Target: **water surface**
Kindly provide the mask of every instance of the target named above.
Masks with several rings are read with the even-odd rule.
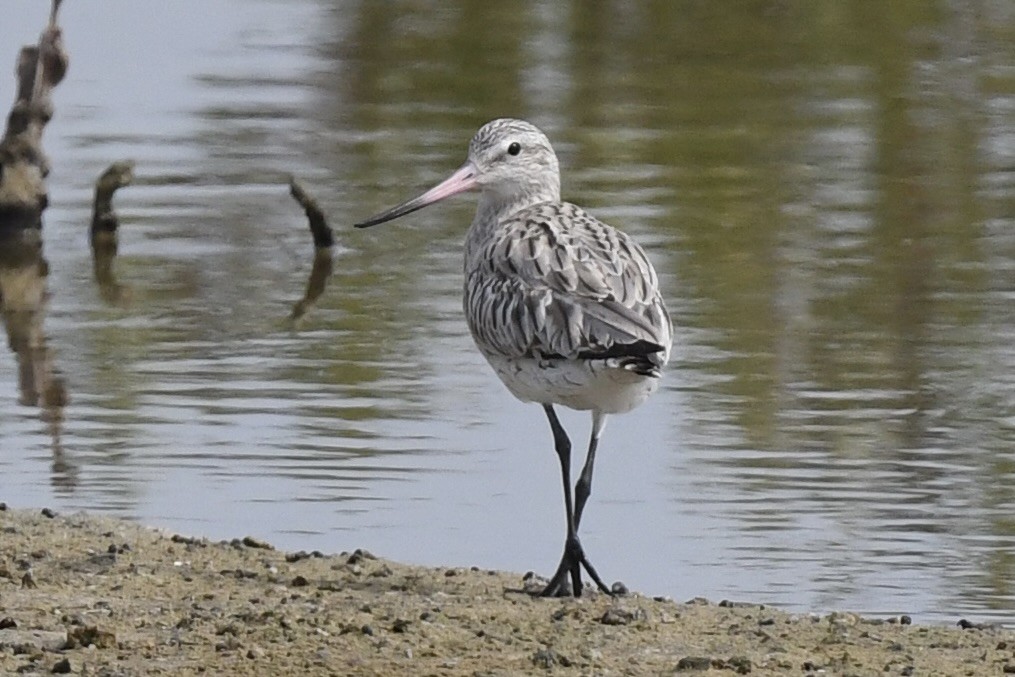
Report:
[[[0,352],[0,499],[13,505],[111,513],[184,532],[221,538],[252,534],[289,549],[337,551],[361,547],[407,562],[550,572],[560,555],[563,521],[556,457],[542,412],[513,400],[473,348],[460,312],[461,242],[474,204],[466,197],[362,233],[348,224],[426,188],[461,164],[472,131],[493,116],[525,116],[547,131],[562,158],[564,194],[644,242],[659,271],[675,324],[674,356],[661,391],[642,408],[608,423],[582,535],[603,576],[650,594],[752,600],[804,611],[847,609],[949,623],[964,615],[1015,624],[1015,15],[1007,2],[757,2],[720,10],[698,2],[645,2],[636,7],[534,1],[518,9],[477,3],[176,2],[157,7],[109,0],[65,5],[61,16],[72,63],[44,141],[53,166],[44,235],[49,295],[42,335],[49,377],[65,385],[68,403],[55,409],[27,396],[13,351]],[[134,158],[138,180],[114,199],[123,223],[114,290],[96,283],[87,238],[92,183],[109,162]],[[306,284],[313,255],[304,217],[287,192],[287,174],[300,176],[326,210],[340,239],[327,292],[298,324],[286,319]],[[42,28],[47,9],[33,0],[13,0],[0,34],[7,62]],[[586,444],[586,415],[564,416],[577,448]],[[14,81],[0,78],[0,103],[12,100]]]

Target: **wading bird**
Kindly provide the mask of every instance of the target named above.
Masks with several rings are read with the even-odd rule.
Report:
[[[355,225],[362,228],[389,221],[474,187],[480,190],[478,210],[465,239],[464,312],[475,343],[507,388],[521,401],[541,403],[549,420],[561,469],[567,525],[564,551],[558,568],[541,594],[545,596],[582,595],[582,566],[601,591],[610,592],[586,556],[578,536],[579,523],[590,494],[597,446],[608,414],[627,412],[642,403],[656,389],[671,348],[671,322],[659,290],[657,275],[643,249],[624,233],[606,225],[575,205],[561,201],[558,159],[546,136],[529,122],[513,119],[496,119],[481,127],[469,144],[467,161],[446,180],[419,196]],[[556,404],[592,413],[591,435],[586,459],[572,494],[570,479],[571,443],[554,410]]]

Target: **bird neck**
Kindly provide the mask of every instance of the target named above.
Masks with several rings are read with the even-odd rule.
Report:
[[[508,193],[498,191],[490,187],[485,188],[480,196],[476,213],[466,238],[466,266],[478,251],[496,232],[499,225],[514,214],[523,209],[546,202],[560,202],[559,180],[529,185],[520,190],[516,189]]]
[[[550,201],[555,202],[560,202],[560,191],[559,178],[552,180],[544,179],[505,186],[484,186],[479,199],[477,211],[477,220],[481,218],[498,222],[518,211],[532,205]]]

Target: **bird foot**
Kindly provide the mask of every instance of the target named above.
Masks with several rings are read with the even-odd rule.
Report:
[[[600,591],[612,596],[614,591],[607,587],[585,554],[579,539],[575,536],[568,539],[565,543],[564,553],[556,571],[546,587],[538,595],[542,597],[580,597],[584,587],[581,577],[581,571],[583,567]],[[571,587],[567,586],[570,578]]]

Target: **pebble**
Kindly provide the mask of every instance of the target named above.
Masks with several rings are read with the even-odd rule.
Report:
[[[748,674],[752,672],[752,664],[749,658],[745,656],[733,656],[726,660],[723,667],[727,669],[732,670],[738,674]]]
[[[373,560],[377,559],[375,555],[364,549],[357,549],[347,558],[347,564],[353,565],[357,564],[363,560]]]
[[[60,631],[24,630],[11,628],[0,630],[0,650],[10,650],[16,652],[27,647],[41,650],[54,651],[60,650],[67,644],[67,633]]]
[[[862,619],[859,615],[849,612],[831,612],[827,617],[829,624],[838,629],[845,629],[858,625]]]
[[[756,603],[732,601],[725,599],[719,602],[718,606],[724,608],[753,608],[764,609],[765,605]]]
[[[51,669],[51,673],[56,674],[68,674],[72,672],[72,667],[69,659],[65,657],[53,665]]]
[[[215,644],[215,650],[218,652],[227,652],[242,648],[240,641],[234,636],[228,635],[221,641]]]
[[[240,569],[225,569],[219,572],[221,575],[234,577],[237,579],[253,579],[257,578],[257,573],[253,571]]]
[[[246,547],[269,550],[274,550],[274,546],[267,542],[250,536],[245,536],[240,543]]]
[[[378,578],[388,577],[394,574],[388,565],[383,565],[369,574],[371,577]]]
[[[116,637],[115,633],[100,629],[96,626],[90,624],[89,626],[77,627],[69,632],[67,642],[68,647],[73,646],[87,647],[92,646],[101,649],[116,648]]]
[[[698,671],[709,670],[712,665],[712,660],[710,657],[696,656],[687,656],[682,658],[677,662],[676,671]]]
[[[636,620],[646,620],[647,614],[641,609],[637,609],[633,611],[619,607],[611,607],[606,610],[599,620],[603,625],[627,625]]]
[[[294,563],[300,561],[304,559],[308,559],[312,556],[305,551],[302,550],[300,551],[286,554],[285,557],[286,562],[290,563]]]
[[[560,658],[556,652],[549,648],[542,648],[535,651],[531,657],[533,664],[540,668],[549,670],[560,662]]]

